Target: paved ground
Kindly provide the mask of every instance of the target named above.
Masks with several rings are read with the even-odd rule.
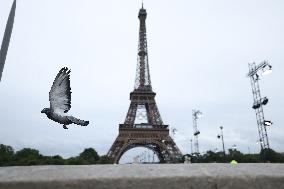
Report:
[[[284,164],[240,164],[236,165],[224,164],[152,164],[154,165],[144,164],[140,165],[114,165],[70,166],[41,166],[19,167],[6,167],[0,168],[0,189],[33,189],[37,188],[52,189],[76,189],[74,188],[87,189],[101,188],[110,189],[122,189],[133,188],[149,189],[153,188],[158,189],[174,189],[178,188],[187,189],[222,189],[226,188],[231,189],[259,189],[263,188],[268,189],[284,189]]]

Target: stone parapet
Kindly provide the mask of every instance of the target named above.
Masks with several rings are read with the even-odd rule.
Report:
[[[211,163],[213,164],[143,164],[121,165],[89,165],[67,166],[52,166],[4,167],[0,168],[0,189],[91,189],[180,189],[262,189],[284,189],[284,164],[239,164],[235,165],[227,164]]]

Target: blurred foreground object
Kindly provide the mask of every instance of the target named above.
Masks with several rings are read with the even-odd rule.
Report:
[[[6,26],[6,27],[0,51],[0,82],[1,80],[3,71],[7,54],[9,45],[12,32],[14,20],[16,7],[16,0],[14,0],[10,13],[8,19]]]

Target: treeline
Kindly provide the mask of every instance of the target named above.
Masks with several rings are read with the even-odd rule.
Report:
[[[101,156],[99,156],[97,152],[92,148],[88,148],[78,155],[78,156],[65,159],[58,155],[52,156],[45,156],[39,153],[39,151],[35,149],[28,148],[24,148],[20,150],[15,152],[13,148],[11,146],[3,145],[5,144],[0,144],[0,166],[19,166],[42,165],[77,165],[100,164],[107,164],[111,163],[110,159],[105,155]]]
[[[45,156],[40,154],[38,150],[29,148],[24,148],[20,150],[15,152],[13,148],[4,144],[0,144],[0,166],[19,166],[42,165],[78,165],[101,164],[112,164],[111,160],[105,155],[99,156],[95,149],[91,148],[87,148],[76,157],[72,157],[65,159],[59,155],[51,156]],[[277,163],[284,163],[284,154],[278,153],[271,149],[263,149],[260,153],[256,154],[244,154],[237,150],[233,149],[229,149],[228,153],[218,152],[209,151],[205,154],[199,155],[193,154],[195,155],[188,154],[186,155],[191,157],[191,163],[227,163],[233,160],[237,161],[239,163],[262,163],[266,162]],[[184,158],[180,160],[180,164],[184,162]]]
[[[224,154],[223,152],[217,152],[209,151],[205,154],[199,155],[188,155],[191,156],[191,162],[194,163],[227,163],[232,161],[233,160],[237,161],[239,163],[268,163],[266,162],[275,163],[284,163],[284,155],[280,153],[275,152],[273,149],[265,149],[261,150],[261,152],[257,154],[244,154],[237,150],[233,149],[229,149],[228,153]]]

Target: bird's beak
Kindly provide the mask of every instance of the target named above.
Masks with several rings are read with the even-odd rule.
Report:
[[[41,113],[44,113],[44,110],[42,110]]]

